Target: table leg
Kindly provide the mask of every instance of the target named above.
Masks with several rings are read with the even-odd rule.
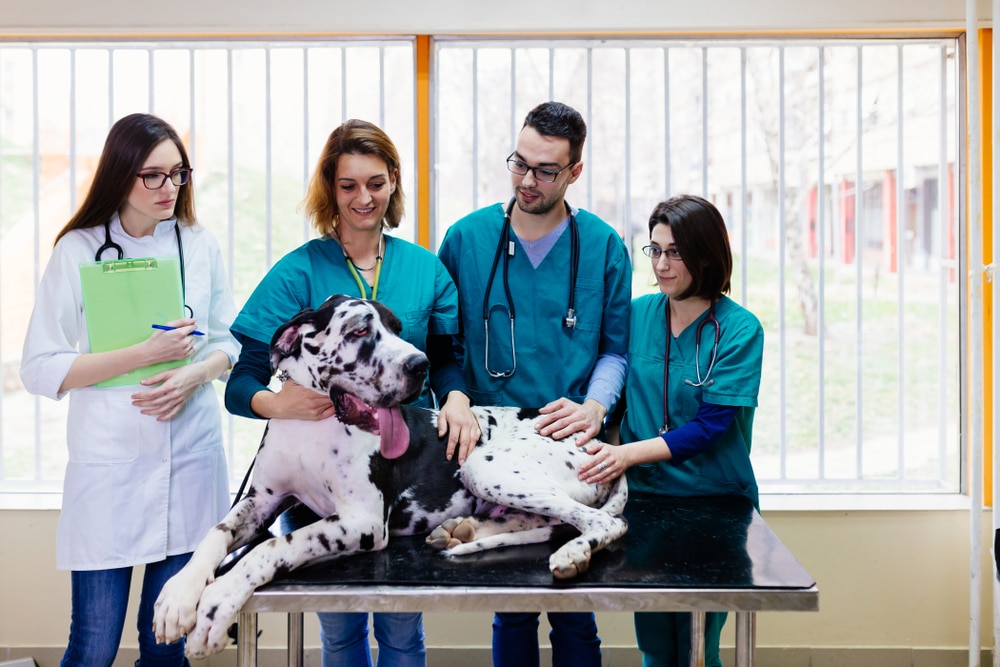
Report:
[[[735,635],[736,663],[737,667],[755,667],[755,642],[756,628],[754,612],[736,612],[736,619]]]
[[[691,612],[691,636],[690,667],[705,667],[705,650],[704,637],[706,617],[704,611]]]
[[[304,643],[303,616],[302,612],[290,612],[288,615],[288,634],[287,663],[289,667],[303,667],[304,663]]]
[[[257,661],[257,613],[239,612],[237,619],[238,626],[237,637],[237,667],[256,667]]]

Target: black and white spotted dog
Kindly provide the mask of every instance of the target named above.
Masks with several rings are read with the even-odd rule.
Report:
[[[550,555],[550,570],[556,578],[570,578],[587,570],[592,553],[624,535],[628,527],[621,515],[628,496],[623,476],[609,486],[580,483],[576,469],[589,455],[571,443],[541,436],[533,429],[533,414],[516,408],[474,407],[482,428],[482,438],[462,467],[445,459],[445,443],[437,437],[436,412],[402,405],[421,391],[428,364],[427,357],[399,337],[400,321],[381,304],[337,295],[315,310],[304,310],[276,332],[272,345],[272,367],[300,384],[332,397],[338,413],[325,421],[270,420],[259,450],[249,491],[199,545],[188,565],[165,585],[155,605],[154,632],[160,642],[172,642],[187,634],[187,655],[200,658],[221,650],[228,641],[227,631],[242,606],[257,587],[302,566],[350,554],[384,549],[391,535],[429,534],[427,542],[453,556],[504,546],[545,542],[556,525],[570,524],[581,534]],[[282,537],[269,539],[251,548],[230,571],[216,577],[216,569],[227,555],[267,529],[281,512],[299,502],[323,518]]]

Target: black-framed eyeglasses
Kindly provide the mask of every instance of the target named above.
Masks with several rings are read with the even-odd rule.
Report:
[[[546,167],[532,167],[515,158],[516,151],[510,154],[506,160],[507,168],[513,173],[519,175],[525,175],[530,171],[533,175],[536,181],[550,183],[555,182],[559,175],[564,171],[574,166],[577,162],[572,162],[559,170]]]
[[[193,168],[179,168],[168,173],[160,172],[146,172],[137,174],[137,177],[142,179],[143,184],[146,189],[155,190],[162,188],[165,184],[168,177],[175,186],[181,186],[187,184],[190,180]]]
[[[671,261],[682,261],[682,256],[680,251],[675,247],[669,247],[664,249],[651,245],[646,245],[641,249],[644,254],[655,262],[659,260],[661,256],[666,256],[667,259]]]

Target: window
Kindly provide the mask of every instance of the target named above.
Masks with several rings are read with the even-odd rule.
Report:
[[[441,40],[437,41],[434,230],[439,239],[448,225],[472,209],[510,198],[510,178],[503,165],[529,108],[552,98],[575,106],[588,121],[584,176],[566,193],[569,202],[597,213],[622,233],[635,259],[634,295],[652,290],[648,263],[637,250],[648,241],[647,218],[656,203],[672,194],[693,193],[712,199],[728,221],[736,260],[733,297],[759,315],[766,332],[765,363],[751,457],[764,492],[957,491],[960,487],[959,309],[963,286],[957,258],[959,223],[956,149],[958,132],[956,39],[778,42],[635,40],[540,41]]]
[[[765,367],[751,455],[764,492],[956,492],[961,488],[960,373],[963,284],[959,120],[964,114],[956,37],[913,39],[811,40],[436,39],[431,60],[432,244],[436,246],[449,224],[476,208],[510,198],[510,179],[504,164],[527,110],[542,100],[559,99],[581,110],[588,122],[584,175],[568,192],[569,203],[595,212],[619,230],[635,258],[634,294],[652,289],[641,247],[646,241],[646,220],[655,203],[674,193],[698,193],[716,202],[730,226],[736,261],[733,297],[759,315],[766,332]],[[327,133],[346,117],[363,117],[384,126],[402,152],[408,209],[400,234],[415,238],[416,68],[413,39],[315,41],[0,44],[0,488],[58,489],[65,461],[65,404],[26,395],[18,378],[21,345],[38,278],[56,232],[80,202],[111,122],[128,112],[151,111],[168,119],[187,140],[197,173],[199,217],[222,241],[239,306],[272,262],[312,235],[298,205]],[[227,417],[226,439],[235,489],[252,458],[264,425],[257,421]]]
[[[54,237],[86,192],[109,127],[118,118],[132,112],[152,112],[168,120],[186,141],[196,173],[198,219],[215,233],[223,247],[237,305],[241,305],[275,259],[313,234],[298,206],[328,133],[347,117],[362,117],[379,123],[392,136],[408,168],[403,168],[403,191],[414,194],[414,52],[411,38],[378,41],[294,42],[24,44],[0,46],[0,304],[0,350],[4,389],[0,406],[0,489],[59,489],[66,460],[65,419],[67,403],[29,396],[21,387],[18,373],[23,336],[33,303],[33,288],[45,266]],[[264,422],[227,417],[226,442],[234,485],[241,479],[259,444]],[[398,234],[414,236],[413,195]]]

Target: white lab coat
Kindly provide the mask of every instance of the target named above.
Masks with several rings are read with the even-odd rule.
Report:
[[[228,476],[223,448],[219,402],[211,382],[201,386],[172,420],[160,423],[131,404],[131,395],[142,388],[135,385],[110,388],[85,387],[67,392],[58,391],[76,355],[90,351],[82,302],[79,264],[92,261],[104,238],[104,226],[71,231],[58,241],[40,284],[22,352],[21,378],[29,392],[58,400],[70,393],[67,427],[68,463],[65,473],[62,510],[57,533],[57,568],[65,570],[108,569],[159,561],[168,556],[190,552],[228,509]],[[201,360],[213,350],[223,350],[234,364],[240,348],[228,329],[237,312],[216,237],[202,225],[180,225],[185,263],[185,299],[205,336],[197,336],[194,360]],[[126,257],[178,256],[174,219],[159,222],[152,236],[134,238],[125,233],[116,214],[110,226],[112,240],[122,246]],[[106,251],[102,259],[116,259],[115,251]]]

